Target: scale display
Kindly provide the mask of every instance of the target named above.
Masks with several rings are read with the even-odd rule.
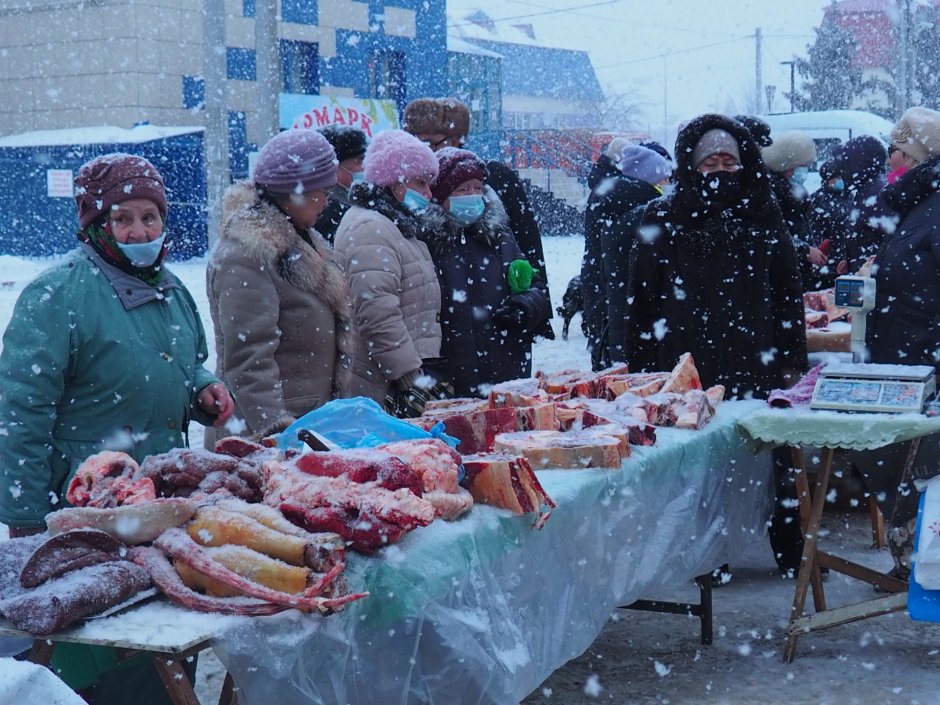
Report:
[[[933,368],[924,366],[874,365],[855,364],[838,366],[825,370],[817,382],[810,405],[811,409],[824,409],[848,411],[899,413],[910,412],[921,413],[927,400],[935,391]]]

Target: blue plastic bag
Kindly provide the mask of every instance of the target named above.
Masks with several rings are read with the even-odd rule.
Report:
[[[342,448],[361,448],[372,447],[395,441],[434,438],[441,440],[456,449],[458,440],[444,433],[444,425],[440,421],[429,432],[386,413],[380,405],[370,398],[354,397],[354,398],[334,400],[304,415],[276,437],[278,447],[282,449],[301,449],[304,445],[297,435],[300,430],[312,430]]]

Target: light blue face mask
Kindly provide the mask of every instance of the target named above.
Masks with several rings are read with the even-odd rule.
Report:
[[[794,182],[801,185],[805,182],[809,174],[809,170],[808,167],[802,166],[794,169],[791,179]]]
[[[409,188],[405,192],[402,202],[404,206],[414,213],[419,213],[425,210],[429,205],[429,200],[419,193]]]
[[[831,188],[837,192],[841,192],[845,190],[845,183],[843,179],[840,178],[832,183]]]
[[[351,172],[351,180],[353,184],[364,181],[365,180],[364,171],[358,171],[356,172]]]
[[[118,247],[133,266],[140,268],[148,267],[154,264],[157,260],[162,250],[166,237],[165,231],[157,238],[151,241],[142,243],[116,243]]]
[[[483,215],[485,208],[484,200],[482,195],[473,195],[451,196],[449,200],[449,212],[452,218],[462,225],[466,226],[475,223]]]

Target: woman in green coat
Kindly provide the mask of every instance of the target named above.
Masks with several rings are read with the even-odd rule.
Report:
[[[0,521],[9,526],[11,537],[41,532],[46,514],[60,507],[73,473],[88,456],[103,450],[121,450],[140,461],[146,456],[186,445],[188,421],[219,425],[226,421],[235,407],[227,388],[202,366],[207,358],[206,338],[195,303],[183,284],[164,267],[167,200],[162,177],[148,160],[127,154],[108,154],[83,165],[76,179],[81,246],[63,262],[38,276],[20,295],[5,333],[0,358]],[[118,702],[104,696],[95,702]]]

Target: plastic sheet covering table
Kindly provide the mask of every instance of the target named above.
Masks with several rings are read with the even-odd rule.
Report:
[[[772,409],[765,406],[739,421],[756,449],[787,445],[793,449],[793,465],[799,472],[797,484],[805,541],[789,624],[784,659],[789,663],[795,656],[798,638],[805,633],[904,609],[907,603],[906,584],[873,570],[818,549],[820,524],[828,490],[833,453],[836,449],[871,450],[913,439],[907,460],[913,463],[920,437],[940,432],[940,418],[911,413],[899,414],[839,412],[802,408]],[[874,585],[891,594],[853,605],[831,608],[827,605],[820,573],[822,567]],[[816,488],[810,501],[803,452],[804,447],[822,448],[817,474]],[[809,586],[812,585],[816,614],[803,614]]]
[[[241,705],[402,705],[414,703],[516,705],[555,670],[588,648],[617,607],[687,581],[737,555],[750,541],[761,540],[773,504],[770,455],[754,455],[738,428],[737,419],[761,406],[759,401],[722,403],[714,420],[700,432],[659,428],[657,446],[637,448],[619,471],[581,470],[538,472],[543,486],[559,505],[541,531],[531,530],[532,517],[518,517],[491,507],[476,505],[469,516],[452,524],[438,521],[371,557],[352,556],[347,567],[351,589],[368,589],[372,595],[327,618],[313,618],[293,612],[239,623],[218,635],[213,648],[235,680]]]

